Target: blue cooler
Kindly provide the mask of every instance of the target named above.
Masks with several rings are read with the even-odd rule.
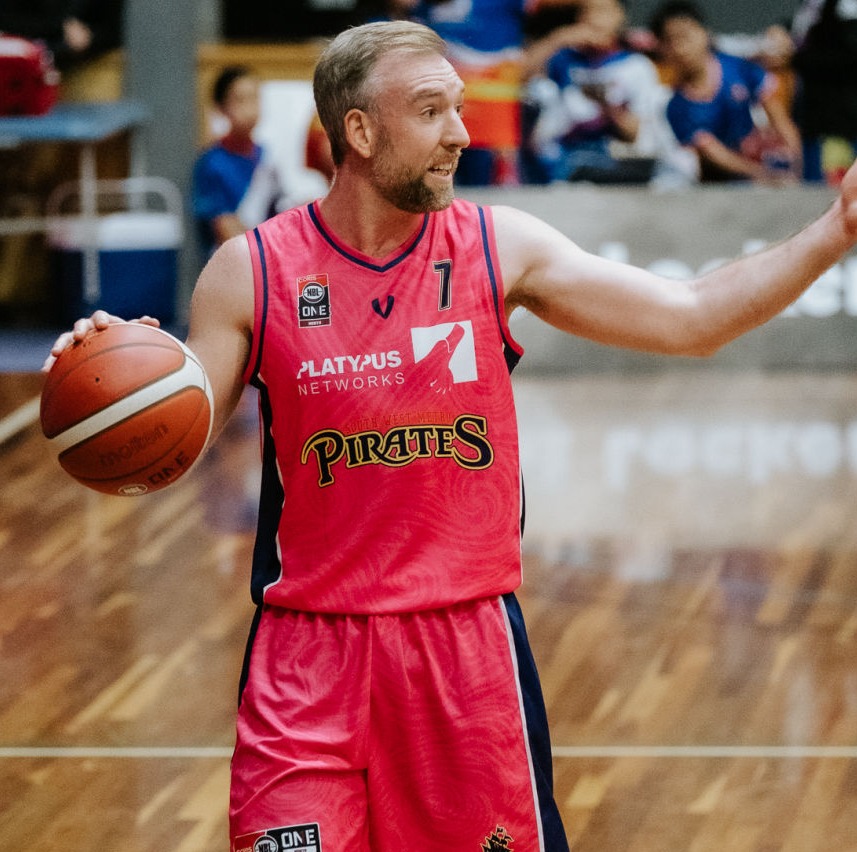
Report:
[[[51,218],[48,230],[48,241],[52,251],[52,261],[58,288],[60,321],[66,324],[99,308],[128,319],[147,314],[170,324],[175,318],[178,274],[178,253],[183,240],[183,227],[180,213],[172,211],[128,210],[89,217],[65,215]]]

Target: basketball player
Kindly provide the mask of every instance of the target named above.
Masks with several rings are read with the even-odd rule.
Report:
[[[220,248],[201,275],[193,297],[188,344],[205,364],[216,396],[215,429],[222,427],[248,382],[258,388],[263,428],[263,475],[251,591],[258,605],[242,679],[231,789],[232,852],[440,849],[456,852],[564,850],[568,847],[553,798],[546,713],[514,592],[520,583],[520,486],[510,370],[521,354],[506,319],[521,306],[561,329],[605,343],[664,353],[705,355],[780,312],[857,241],[857,169],[847,176],[836,204],[791,240],[690,281],[674,281],[587,254],[550,226],[510,207],[482,208],[452,197],[456,163],[469,138],[462,119],[463,88],[434,32],[412,23],[388,22],[348,29],[327,46],[315,74],[316,101],[338,169],[325,198],[279,215]],[[69,343],[116,319],[100,310],[57,339],[46,365]]]

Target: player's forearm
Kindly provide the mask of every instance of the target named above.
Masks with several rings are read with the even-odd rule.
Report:
[[[709,273],[693,282],[699,314],[703,350],[715,351],[736,337],[762,324],[787,308],[816,280],[854,246],[857,234],[848,224],[841,199],[837,201],[820,217],[791,238],[765,250],[739,259]]]

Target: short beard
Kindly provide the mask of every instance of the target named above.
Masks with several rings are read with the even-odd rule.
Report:
[[[440,211],[449,207],[455,196],[452,184],[440,190],[433,190],[425,183],[425,174],[413,174],[403,167],[394,165],[392,156],[393,146],[386,134],[381,137],[373,169],[377,189],[385,199],[399,209],[409,213],[423,213]]]

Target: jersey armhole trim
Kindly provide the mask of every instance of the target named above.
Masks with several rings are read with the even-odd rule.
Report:
[[[246,233],[251,257],[254,291],[254,323],[250,355],[244,377],[245,384],[254,384],[257,379],[261,367],[268,302],[268,280],[266,260],[263,241],[258,227]]]
[[[511,372],[524,352],[523,348],[512,336],[505,313],[503,281],[495,260],[497,255],[493,221],[490,209],[477,206],[480,224],[484,255],[490,283],[496,318],[506,354],[506,358]]]

